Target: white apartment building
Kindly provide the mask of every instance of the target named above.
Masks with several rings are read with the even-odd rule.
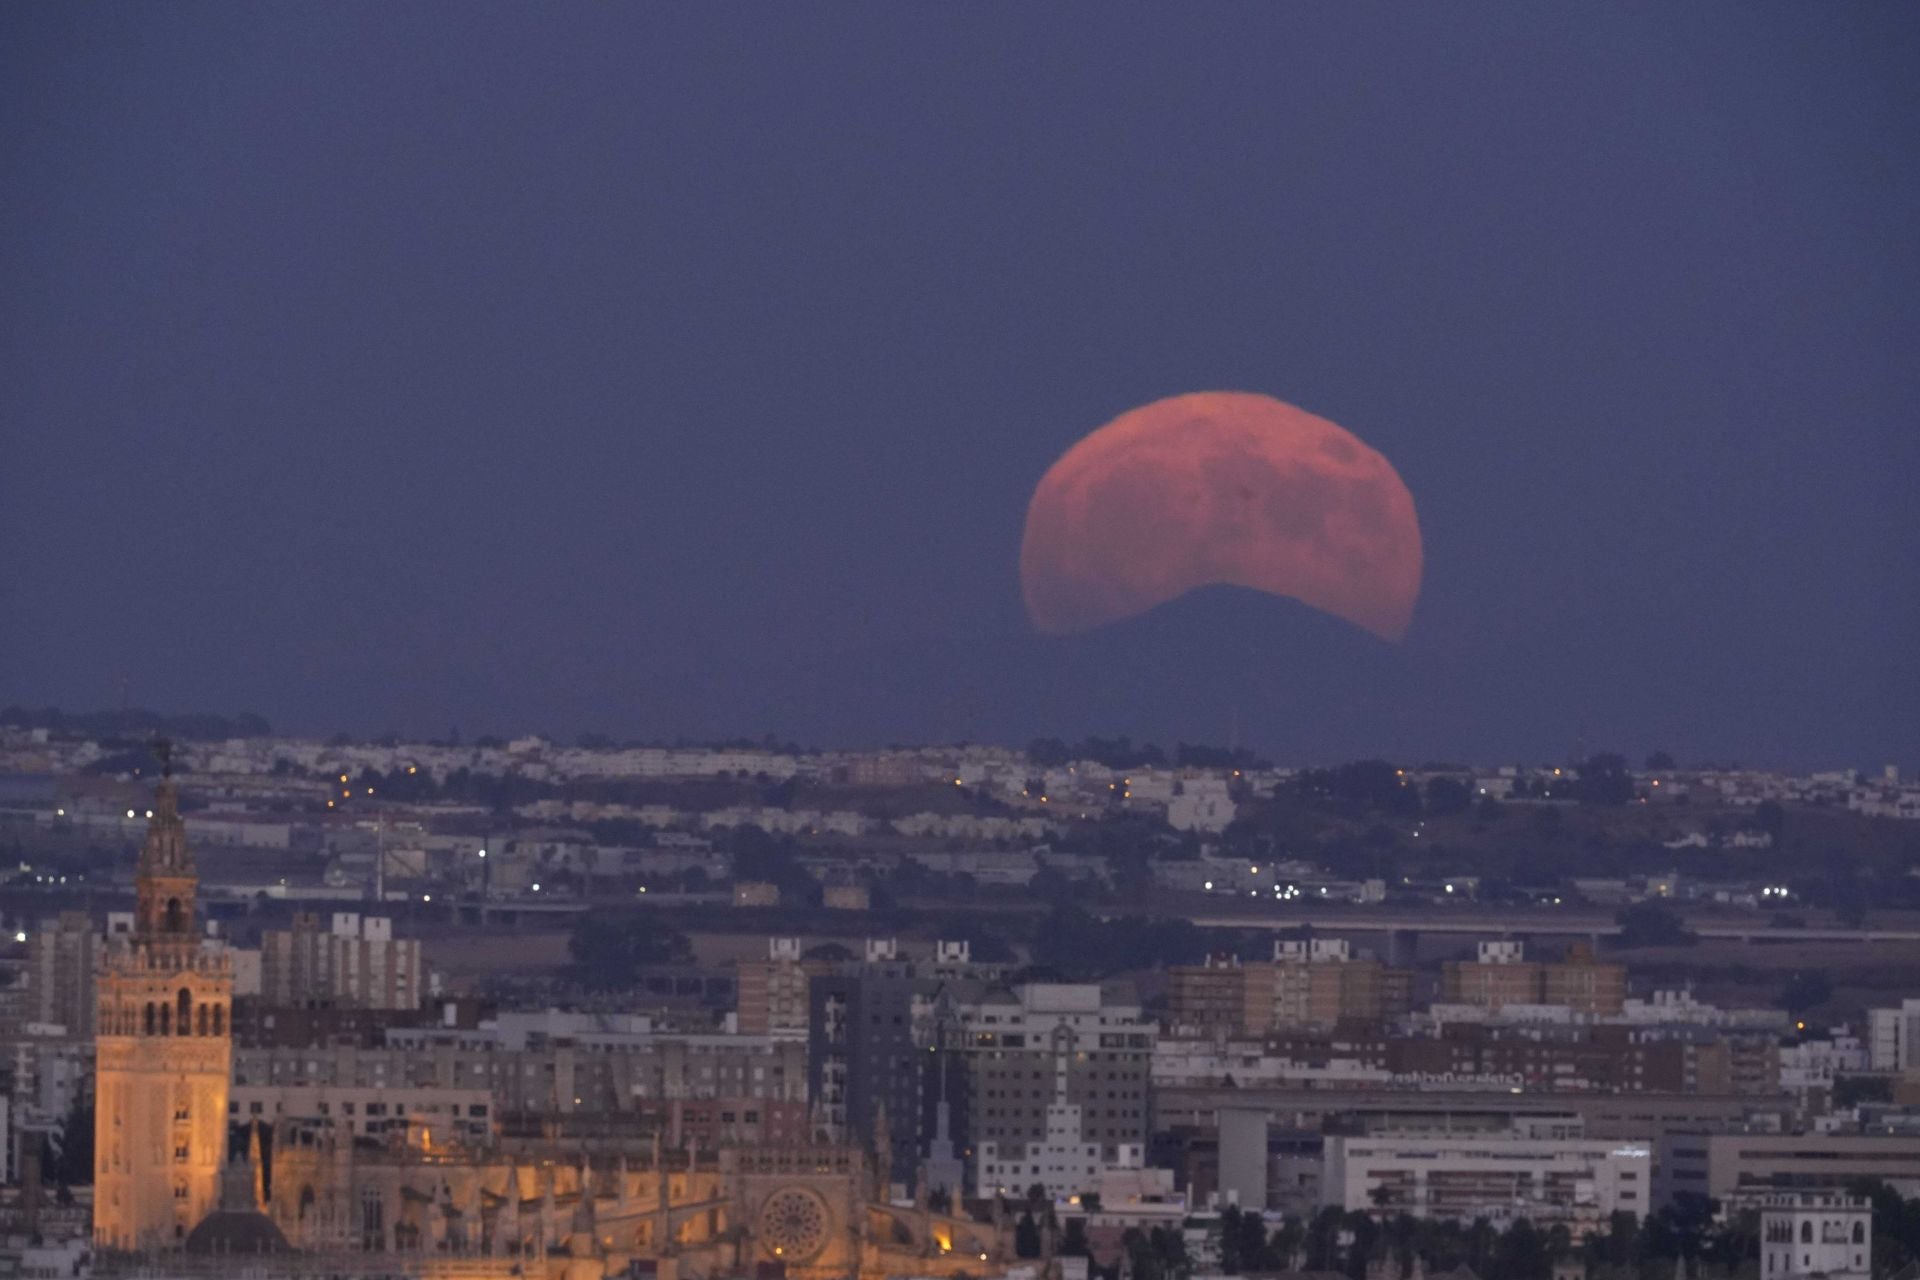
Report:
[[[1081,1107],[1058,1102],[1047,1107],[1045,1137],[1038,1141],[999,1143],[987,1140],[979,1145],[976,1163],[975,1194],[983,1198],[999,1194],[1017,1199],[1038,1183],[1056,1200],[1093,1191],[1109,1172],[1144,1168],[1144,1143],[1123,1143],[1107,1157],[1102,1143],[1082,1141]]]
[[[1785,1192],[1766,1196],[1761,1203],[1762,1280],[1800,1280],[1817,1276],[1832,1280],[1868,1280],[1872,1273],[1872,1228],[1870,1203],[1862,1198],[1835,1192]]]
[[[95,972],[100,947],[91,921],[85,913],[70,911],[37,923],[30,936],[26,982],[30,1001],[26,1021],[65,1027],[67,1035],[89,1041],[94,1033],[95,1009]]]
[[[1783,1090],[1798,1092],[1830,1090],[1836,1077],[1866,1071],[1869,1060],[1868,1048],[1858,1036],[1842,1032],[1823,1039],[1811,1039],[1779,1049],[1780,1081]]]
[[[1325,1203],[1351,1211],[1384,1210],[1418,1217],[1470,1221],[1484,1216],[1495,1223],[1524,1217],[1538,1225],[1563,1222],[1578,1233],[1603,1225],[1615,1210],[1646,1214],[1651,1199],[1652,1151],[1648,1144],[1630,1141],[1463,1134],[1454,1136],[1329,1136],[1324,1147],[1322,1184]]]
[[[286,1006],[328,1006],[379,1009],[416,1009],[425,993],[420,943],[393,938],[391,920],[339,911],[332,914],[329,927],[323,930],[317,915],[297,914],[290,930],[269,930],[262,935],[260,991],[267,1004]]]
[[[1237,808],[1223,779],[1195,779],[1183,780],[1178,792],[1169,799],[1166,816],[1168,824],[1176,830],[1220,833],[1234,820]]]
[[[985,1189],[1022,1177],[1021,1191],[1035,1182],[1072,1193],[1087,1189],[1100,1168],[1124,1166],[1144,1149],[1149,1132],[1150,1071],[1158,1029],[1130,989],[1089,984],[1032,984],[1009,990],[989,988],[955,1001],[948,1014],[949,1044],[963,1055],[969,1095],[967,1136],[976,1151],[975,1186]]]
[[[1907,998],[1896,1008],[1870,1010],[1868,1037],[1869,1065],[1874,1072],[1906,1073],[1920,1066],[1920,999]]]

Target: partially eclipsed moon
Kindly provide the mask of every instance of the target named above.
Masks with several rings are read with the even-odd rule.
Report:
[[[1044,474],[1029,505],[1021,551],[1022,589],[1033,624],[1046,633],[1067,634],[1137,615],[1201,586],[1227,584],[1292,597],[1393,642],[1405,635],[1419,590],[1424,556],[1413,499],[1385,457],[1335,424],[1264,395],[1206,391],[1173,397],[1129,411],[1078,442]]]

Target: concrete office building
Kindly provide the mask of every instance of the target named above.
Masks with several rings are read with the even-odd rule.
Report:
[[[1628,1141],[1491,1135],[1468,1137],[1389,1136],[1328,1136],[1325,1142],[1323,1196],[1328,1204],[1350,1211],[1379,1211],[1469,1222],[1482,1217],[1497,1223],[1523,1217],[1538,1225],[1567,1224],[1576,1234],[1602,1226],[1616,1210],[1642,1214],[1649,1208],[1653,1152],[1647,1144]]]
[[[1876,1072],[1905,1074],[1920,1066],[1920,999],[1909,998],[1902,1001],[1900,1007],[1869,1010],[1868,1047],[1870,1069]]]
[[[828,970],[828,965],[804,961],[800,938],[768,938],[768,955],[764,960],[741,961],[736,968],[737,996],[736,1006],[737,1030],[747,1035],[768,1035],[803,1040],[807,1039],[810,1013],[809,988],[812,977]]]
[[[1769,1193],[1788,1191],[1843,1191],[1857,1179],[1869,1177],[1885,1180],[1905,1197],[1920,1195],[1920,1136],[1753,1133],[1675,1133],[1660,1140],[1656,1207],[1667,1206],[1686,1193],[1717,1199],[1729,1207],[1757,1206]]]
[[[809,1031],[806,1046],[808,1087],[833,1133],[872,1149],[883,1135],[893,1156],[888,1181],[904,1181],[912,1177],[921,1149],[926,1046],[922,1044],[929,1007],[928,986],[890,939],[869,939],[865,959],[813,977],[809,984]]]
[[[1412,971],[1388,967],[1372,957],[1354,954],[1345,940],[1316,938],[1276,941],[1272,962],[1244,964],[1231,955],[1212,955],[1204,964],[1170,969],[1170,1022],[1177,1034],[1206,1037],[1261,1036],[1280,1031],[1332,1027],[1344,1021],[1376,1022],[1406,1013],[1411,1005]]]
[[[269,930],[262,934],[260,987],[262,1000],[276,1006],[417,1009],[425,993],[420,943],[393,937],[391,920],[338,911],[324,927],[317,914],[297,913],[289,930]]]
[[[1475,961],[1450,961],[1443,967],[1442,1002],[1481,1006],[1496,1011],[1508,1006],[1557,1006],[1588,1015],[1613,1016],[1623,1012],[1627,988],[1625,966],[1597,961],[1587,944],[1574,944],[1562,961],[1540,962],[1528,959],[1521,941],[1481,941]]]
[[[49,921],[42,921],[30,934],[27,979],[29,998],[28,1022],[62,1026],[69,1037],[90,1041],[94,1034],[96,1003],[95,977],[100,943],[89,917],[84,912],[68,911]]]
[[[1218,1189],[1222,1203],[1262,1212],[1268,1205],[1269,1159],[1268,1124],[1265,1112],[1249,1109],[1222,1109],[1218,1119]]]

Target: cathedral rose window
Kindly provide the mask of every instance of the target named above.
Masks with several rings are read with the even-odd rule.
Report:
[[[819,1252],[827,1242],[827,1207],[817,1194],[804,1188],[789,1187],[776,1192],[763,1204],[758,1216],[758,1235],[761,1245],[776,1256],[795,1262],[804,1262]]]

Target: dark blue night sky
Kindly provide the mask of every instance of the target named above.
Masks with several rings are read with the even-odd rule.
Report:
[[[1920,8],[1910,4],[1513,4],[1426,5],[23,5],[0,15],[0,701],[110,706],[259,711],[285,730],[793,737],[822,745],[1103,733],[1259,744],[1280,759],[1560,757],[1579,746],[1770,764],[1920,763]],[[1390,457],[1419,502],[1428,574],[1410,633],[1397,648],[1291,602],[1219,588],[1077,639],[1036,636],[1022,613],[1015,561],[1035,481],[1069,444],[1130,406],[1182,391],[1263,391],[1338,421]]]

